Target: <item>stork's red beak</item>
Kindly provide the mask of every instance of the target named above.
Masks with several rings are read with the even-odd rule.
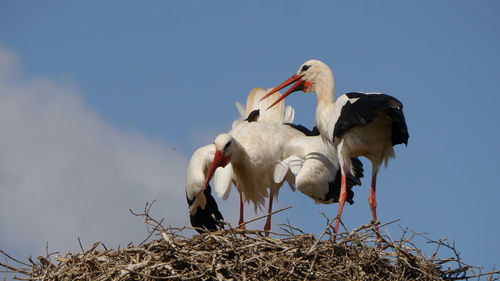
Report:
[[[268,109],[272,107],[288,96],[290,94],[293,92],[298,91],[303,89],[304,80],[302,80],[301,76],[295,74],[268,93],[263,97],[259,100],[262,100],[268,97],[274,93],[284,88],[293,83],[294,83],[282,96],[267,108]]]
[[[225,156],[225,154],[224,153],[220,151],[216,151],[211,166],[210,166],[208,174],[207,174],[203,189],[205,189],[208,185],[208,184],[212,177],[215,171],[218,167],[222,167],[226,166],[229,160],[229,157]]]

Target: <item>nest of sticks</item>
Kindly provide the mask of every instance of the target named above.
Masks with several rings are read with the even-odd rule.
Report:
[[[266,237],[262,231],[231,228],[187,238],[181,235],[182,229],[166,228],[162,226],[162,221],[157,221],[149,216],[150,205],[146,205],[144,213],[135,215],[144,217],[149,234],[145,241],[136,246],[132,245],[119,250],[109,249],[101,242],[97,242],[91,247],[78,253],[68,253],[63,256],[53,253],[47,253],[45,257],[38,257],[36,261],[31,258],[26,261],[21,261],[0,250],[6,262],[0,262],[0,268],[12,275],[12,279],[25,280],[282,280],[466,280],[472,278],[491,280],[500,280],[500,271],[481,273],[480,268],[464,264],[455,248],[444,240],[434,241],[427,238],[427,242],[436,244],[436,252],[426,257],[414,244],[415,237],[423,235],[405,229],[401,238],[396,241],[376,231],[373,224],[363,225],[349,232],[334,234],[329,219],[324,231],[319,237],[315,237],[289,225],[281,225],[282,233],[272,233],[272,237]],[[452,251],[453,258],[440,258],[438,252],[444,248]]]

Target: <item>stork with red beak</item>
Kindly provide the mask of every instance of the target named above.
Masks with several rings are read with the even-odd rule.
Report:
[[[348,172],[353,173],[352,157],[364,156],[370,160],[372,165],[372,176],[369,200],[373,221],[377,221],[376,181],[379,168],[383,162],[386,166],[390,158],[395,156],[393,146],[399,144],[407,144],[409,136],[403,112],[403,104],[394,97],[379,93],[363,93],[353,92],[342,95],[334,103],[334,80],[332,70],[324,63],[317,60],[309,60],[300,66],[296,74],[292,76],[262,98],[267,98],[275,92],[293,84],[285,93],[269,107],[272,107],[294,91],[315,92],[317,97],[316,118],[316,124],[323,140],[337,150],[341,171],[341,187],[335,231],[337,234],[347,194],[347,187],[346,176]]]
[[[296,134],[302,135],[302,133],[288,126],[284,127],[281,123],[293,122],[294,110],[290,107],[285,107],[283,101],[272,113],[264,110],[270,106],[270,101],[259,101],[267,92],[261,89],[253,91],[249,94],[245,108],[237,105],[241,115],[244,113],[248,116],[245,120],[233,123],[233,127],[230,132],[218,135],[214,141],[215,151],[214,157],[206,178],[205,185],[206,187],[215,173],[215,188],[219,197],[227,198],[232,183],[234,183],[240,193],[240,207],[239,226],[244,229],[244,202],[249,201],[254,203],[255,209],[264,207],[265,199],[269,196],[268,213],[272,211],[273,198],[278,192],[284,181],[277,183],[273,180],[274,166],[281,157],[282,145],[286,139]],[[271,217],[268,215],[264,229],[268,233],[271,227]],[[274,90],[274,94],[278,99],[281,94]],[[279,133],[271,128],[282,128]]]
[[[207,230],[215,230],[221,227],[222,214],[219,212],[217,204],[211,194],[210,180],[214,175],[214,186],[218,196],[227,199],[231,186],[234,182],[240,191],[240,226],[243,222],[243,201],[252,200],[258,207],[262,206],[267,196],[267,186],[260,185],[264,188],[253,188],[252,183],[242,184],[249,182],[238,167],[234,172],[230,160],[234,151],[237,156],[232,157],[238,163],[249,164],[243,159],[237,159],[240,154],[237,146],[229,134],[223,134],[216,139],[215,143],[199,148],[194,152],[188,167],[186,181],[186,195],[189,207],[191,224],[200,232]],[[264,111],[270,105],[270,101],[259,101],[267,92],[260,88],[254,88],[248,95],[246,105],[236,104],[241,117],[240,120],[234,120],[232,132],[239,132],[251,122],[257,121],[261,123],[284,123],[293,121],[294,112],[293,108],[284,106],[284,102],[280,103],[271,110]],[[252,134],[258,134],[258,131],[242,130],[247,133],[235,133],[240,137],[250,139]],[[250,169],[255,177],[261,176],[258,172]],[[272,168],[268,173],[267,178],[272,179]],[[275,93],[274,97],[279,99],[280,93]],[[272,208],[272,199],[269,207]],[[263,112],[258,114],[260,108]]]

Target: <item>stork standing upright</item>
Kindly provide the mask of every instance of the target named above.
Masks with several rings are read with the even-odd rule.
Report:
[[[379,168],[383,162],[387,167],[389,159],[395,156],[393,146],[399,144],[407,144],[409,136],[403,112],[403,104],[394,97],[379,93],[361,93],[355,92],[341,95],[334,104],[334,80],[332,70],[324,63],[317,60],[309,60],[300,66],[296,74],[292,76],[262,98],[265,99],[277,91],[293,83],[291,87],[278,99],[270,107],[295,91],[315,92],[317,97],[316,118],[316,124],[323,140],[337,149],[341,171],[341,188],[338,213],[335,228],[337,234],[347,194],[346,173],[352,170],[352,157],[363,156],[369,159],[372,165],[372,176],[369,200],[373,221],[377,221],[376,206],[376,181]]]
[[[207,177],[210,170],[210,179],[214,174],[215,180],[214,179],[215,188],[219,197],[227,198],[232,181],[236,183],[233,173],[232,165],[230,164],[224,168],[220,168],[215,171],[210,169],[213,161],[216,154],[216,149],[214,144],[210,144],[199,148],[193,154],[187,170],[186,183],[186,195],[189,207],[190,216],[190,220],[193,227],[200,232],[207,230],[215,230],[223,226],[219,222],[222,218],[222,214],[219,212],[217,204],[211,194],[211,188],[208,182]],[[251,112],[256,109],[265,109],[270,105],[270,101],[259,101],[266,93],[265,89],[255,88],[249,94],[247,100],[246,105],[236,104],[241,117],[233,122],[233,129],[249,122],[255,121],[258,117],[259,122],[276,123],[290,122],[293,121],[294,111],[292,107],[285,107],[283,102],[277,105],[273,110],[267,111],[262,110],[263,114],[256,114]],[[243,200],[240,194],[240,225],[243,221]],[[274,93],[276,98],[280,97],[280,93]],[[266,192],[263,197],[267,196]]]
[[[213,143],[199,148],[193,153],[187,169],[186,178],[186,198],[189,206],[190,220],[192,226],[200,233],[207,230],[212,231],[223,227],[222,221],[223,217],[219,210],[216,202],[211,193],[211,185],[205,183],[208,172],[214,158],[215,152],[215,147]],[[259,101],[267,92],[261,88],[254,88],[248,95],[246,105],[235,103],[240,115],[240,119],[233,121],[233,128],[245,120],[256,118],[250,113],[255,109],[264,109],[269,106],[270,101]],[[293,121],[294,112],[293,108],[284,106],[284,102],[278,104],[271,111],[265,111],[260,118],[262,122],[273,122],[278,123]],[[232,172],[231,165],[225,169],[218,169],[215,174],[215,186],[220,196],[227,198],[229,188],[233,179],[231,178]],[[281,93],[275,93],[274,95],[277,99]]]
[[[283,143],[295,135],[303,135],[300,131],[282,124],[263,122],[258,122],[258,110],[248,116],[253,117],[236,125],[230,132],[218,135],[214,141],[215,149],[215,154],[206,178],[206,186],[217,169],[219,173],[215,181],[215,187],[219,197],[227,198],[230,188],[230,178],[240,193],[240,212],[239,225],[243,224],[243,201],[250,201],[254,203],[255,209],[262,208],[265,202],[265,198],[269,196],[268,213],[272,211],[273,198],[278,192],[283,183],[274,181],[273,173],[275,165],[282,158]],[[264,229],[267,233],[270,229],[272,218],[268,215]]]

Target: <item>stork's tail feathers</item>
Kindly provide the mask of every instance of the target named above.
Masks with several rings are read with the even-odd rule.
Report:
[[[362,163],[359,159],[360,158],[354,157],[356,158],[351,158],[351,173],[348,174],[346,178],[347,180],[347,185],[352,187],[353,186],[357,186],[361,185],[361,178],[363,178],[364,174],[363,164]]]
[[[389,115],[392,120],[392,144],[395,145],[399,144],[403,144],[407,145],[409,137],[409,135],[404,115],[402,109],[402,105],[401,103],[401,107],[395,108],[391,108],[390,112],[389,110]]]
[[[362,163],[358,158],[351,158],[352,164],[352,172],[348,173],[346,177],[347,189],[347,195],[346,202],[352,205],[354,203],[353,199],[354,195],[354,191],[351,190],[353,186],[361,185],[361,179],[364,175],[363,173],[364,171]],[[341,189],[341,171],[339,168],[335,177],[335,181],[329,183],[329,190],[325,197],[326,197],[326,201],[331,200],[332,203],[336,203],[339,202],[340,193]]]
[[[198,196],[205,196],[206,200],[205,208],[201,208],[203,207],[198,205],[194,211],[190,213],[190,220],[191,224],[199,233],[203,233],[207,231],[215,231],[224,228],[223,217],[218,208],[218,206],[214,198],[211,194],[211,188],[209,184],[206,189]],[[193,203],[197,201],[196,199],[192,200],[188,199],[188,203],[190,207]]]

